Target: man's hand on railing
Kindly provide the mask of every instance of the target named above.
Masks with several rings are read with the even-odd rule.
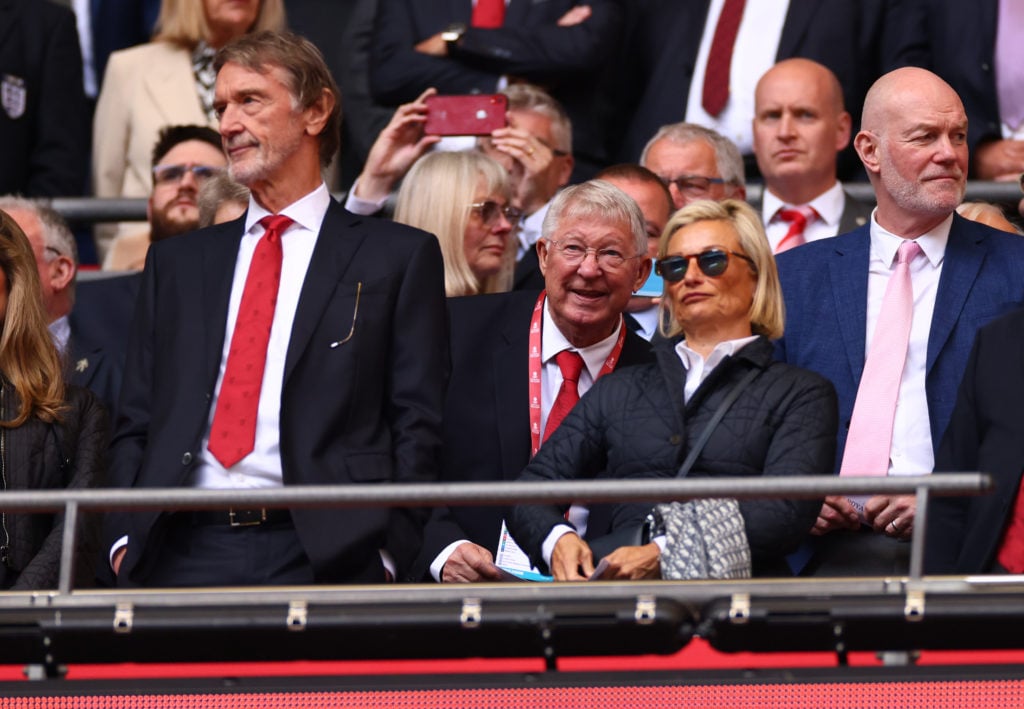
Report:
[[[488,549],[470,542],[466,542],[455,548],[442,568],[441,581],[447,583],[461,583],[487,581],[497,581],[501,579],[501,572],[493,562],[493,556]]]

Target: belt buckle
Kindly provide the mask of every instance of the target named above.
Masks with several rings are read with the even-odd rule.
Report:
[[[257,510],[241,510],[229,509],[229,523],[231,527],[242,527],[257,526],[263,524],[267,519],[267,513],[265,508],[261,508]]]

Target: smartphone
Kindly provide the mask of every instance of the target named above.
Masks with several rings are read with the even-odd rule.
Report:
[[[507,97],[502,94],[474,94],[472,95],[435,95],[427,98],[428,114],[424,130],[426,134],[432,135],[449,136],[466,135],[470,136],[489,135],[493,130],[507,126]]]

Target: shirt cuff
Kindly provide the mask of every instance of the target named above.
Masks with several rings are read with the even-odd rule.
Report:
[[[383,208],[387,200],[387,195],[378,201],[361,199],[355,193],[358,183],[358,178],[350,188],[347,194],[345,204],[345,208],[352,213],[363,216],[371,216],[380,212]]]
[[[111,548],[108,559],[112,570],[113,568],[113,559],[119,550],[127,546],[128,542],[128,534],[118,539]]]
[[[554,527],[542,543],[542,557],[550,572],[551,561],[551,557],[554,548],[560,538],[568,533],[577,534],[576,530],[569,525],[559,524]]]
[[[469,543],[468,539],[462,539],[454,542],[445,547],[435,558],[429,568],[430,574],[436,582],[441,582],[441,575],[444,566],[457,547],[465,543]]]

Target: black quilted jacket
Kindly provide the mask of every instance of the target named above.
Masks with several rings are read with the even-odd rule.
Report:
[[[752,367],[760,370],[718,425],[690,472],[689,477],[831,474],[837,428],[837,400],[832,384],[817,374],[773,361],[770,341],[760,337],[720,364],[683,405],[685,371],[670,340],[655,343],[656,364],[629,368],[600,379],[575,407],[522,473],[522,480],[593,478],[603,469],[610,478],[674,478],[688,451],[733,385]],[[799,544],[813,524],[823,501],[819,500],[749,500],[740,503],[751,548],[755,575],[788,574],[782,558]],[[553,527],[563,522],[564,506],[521,505],[514,510],[511,522],[512,535],[542,569],[540,545]],[[624,503],[617,507],[612,529],[638,523],[651,507]]]
[[[67,409],[60,424],[47,424],[34,417],[15,429],[0,428],[0,460],[3,488],[11,490],[40,490],[99,486],[105,473],[105,458],[109,435],[106,411],[89,390],[69,385],[67,395]],[[46,514],[0,513],[0,560],[4,587],[20,590],[53,589],[57,588],[63,528],[63,515]],[[74,580],[77,586],[93,580],[98,541],[98,524],[85,515],[79,530]],[[12,418],[18,405],[12,385],[3,381],[0,403],[4,420]]]

